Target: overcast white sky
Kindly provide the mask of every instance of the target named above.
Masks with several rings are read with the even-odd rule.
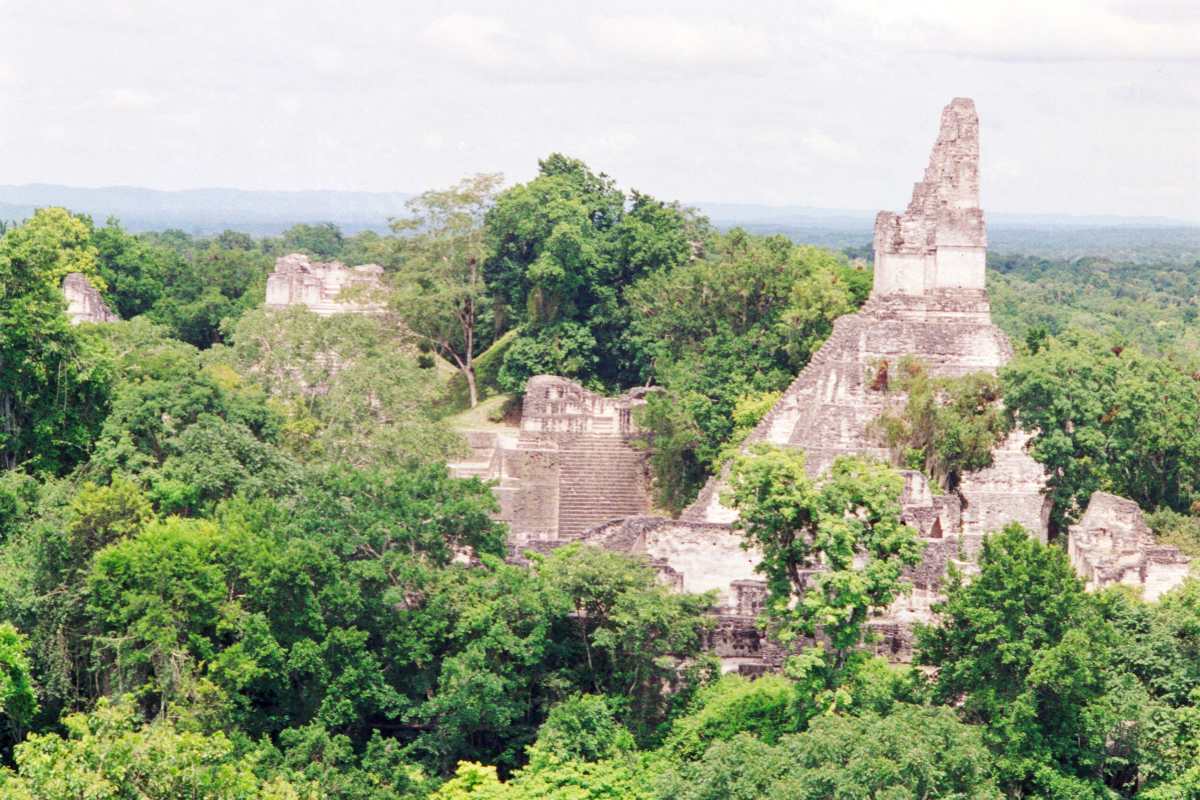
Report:
[[[119,184],[162,188],[335,189],[420,191],[477,171],[503,171],[512,181],[530,178],[538,158],[556,149],[580,157],[629,186],[669,199],[872,209],[902,207],[925,162],[941,107],[956,94],[974,97],[982,119],[984,206],[993,211],[1172,216],[1200,221],[1200,2],[1194,0],[881,0],[609,2],[415,2],[411,0],[0,0],[0,183],[48,182],[84,186]]]

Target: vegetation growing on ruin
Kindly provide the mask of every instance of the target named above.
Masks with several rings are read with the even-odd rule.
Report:
[[[954,378],[929,376],[927,367],[916,359],[905,357],[890,373],[886,389],[903,399],[884,410],[874,423],[875,429],[890,450],[896,465],[921,471],[943,489],[954,489],[964,471],[979,470],[991,464],[993,448],[1000,443],[1012,425],[1000,401],[1001,387],[998,378],[984,372]]]

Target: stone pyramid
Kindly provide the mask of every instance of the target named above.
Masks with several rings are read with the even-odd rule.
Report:
[[[868,302],[856,313],[837,319],[830,337],[747,439],[805,450],[810,472],[820,474],[839,456],[857,454],[886,458],[887,453],[869,429],[886,405],[898,402],[897,393],[884,391],[882,377],[906,355],[920,359],[934,376],[958,376],[974,372],[994,372],[1013,355],[1007,336],[992,323],[985,285],[986,229],[979,203],[979,124],[972,100],[958,97],[943,109],[939,131],[923,180],[917,183],[905,213],[880,212],[876,219],[874,287]],[[935,495],[919,474],[909,474],[905,502],[907,520],[925,535],[978,537],[1015,520],[1044,541],[1049,507],[1041,491],[1045,479],[1041,467],[1024,452],[1025,436],[1017,432],[995,452],[993,466],[965,476],[956,495]],[[737,513],[719,503],[726,475],[712,478],[695,503],[682,515],[686,521],[732,523]]]

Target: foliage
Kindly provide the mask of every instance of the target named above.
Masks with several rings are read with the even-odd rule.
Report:
[[[422,708],[421,717],[436,723],[436,735],[420,737],[415,745],[447,768],[459,760],[483,757],[506,768],[514,767],[551,705],[578,691],[607,694],[620,722],[643,737],[665,718],[668,686],[680,662],[700,654],[711,597],[675,593],[658,583],[652,571],[627,557],[583,546],[566,546],[535,562],[533,572],[503,565],[456,580],[437,597],[451,651],[441,663],[435,696]]]
[[[776,675],[749,680],[731,673],[700,690],[693,699],[687,713],[673,720],[663,748],[673,758],[686,761],[699,759],[713,742],[726,741],[739,734],[750,733],[768,744],[774,745],[784,734],[798,732],[802,718],[795,684],[786,678]]]
[[[674,769],[658,780],[656,797],[686,800],[755,800],[762,797],[783,797],[814,800],[836,797],[924,798],[944,797],[998,800],[1001,796],[993,779],[991,758],[976,729],[959,722],[951,709],[901,706],[885,718],[869,713],[860,717],[832,715],[817,717],[805,733],[784,735],[775,746],[744,733],[712,745],[701,759]]]
[[[174,800],[183,796],[203,800],[306,800],[320,796],[316,786],[280,775],[266,775],[260,752],[239,753],[233,742],[221,732],[206,734],[182,728],[169,718],[143,723],[130,703],[101,700],[92,714],[74,714],[65,718],[66,738],[55,733],[33,734],[16,748],[16,771],[0,773],[0,788],[6,797],[18,798],[82,797],[118,800]]]
[[[1037,353],[1020,355],[1000,371],[1005,404],[1018,423],[1032,434],[1030,453],[1047,468],[1049,493],[1054,502],[1054,518],[1060,528],[1077,517],[1094,491],[1105,490],[1133,499],[1146,508],[1165,506],[1184,512],[1196,498],[1200,472],[1200,428],[1194,422],[1200,415],[1200,384],[1166,360],[1147,356],[1132,348],[1120,348],[1088,333],[1070,332],[1049,340]]]
[[[985,540],[979,559],[980,574],[967,583],[959,573],[952,573],[945,602],[934,607],[945,624],[918,630],[918,662],[938,669],[933,693],[939,702],[960,704],[965,719],[983,726],[985,741],[996,754],[1000,783],[1015,792],[1050,791],[1050,786],[1077,785],[1081,791],[1102,793],[1104,777],[1119,774],[1122,767],[1119,744],[1133,729],[1125,724],[1136,719],[1146,700],[1134,687],[1119,691],[1123,672],[1112,657],[1112,630],[1095,611],[1062,550],[1040,544],[1015,523]]]
[[[500,194],[486,216],[488,257],[484,275],[499,307],[498,318],[520,324],[522,333],[506,354],[499,381],[504,391],[521,392],[529,376],[548,373],[570,377],[597,388],[615,389],[641,383],[648,375],[649,363],[628,332],[629,313],[622,291],[641,276],[675,267],[693,258],[693,249],[707,237],[707,223],[681,208],[633,191],[627,198],[606,175],[593,173],[584,163],[555,153],[539,163],[539,176],[527,183],[512,187]]]
[[[1200,344],[1196,298],[1200,288],[1195,252],[1188,256],[1186,248],[1176,256],[1156,255],[1151,248],[1139,248],[1114,257],[1046,257],[988,253],[988,290],[993,319],[1016,341],[1024,341],[1030,332],[1040,329],[1056,337],[1072,329],[1089,331],[1104,338],[1130,345],[1152,354],[1194,357]],[[1092,245],[1101,232],[1093,230],[1087,233]]]
[[[608,758],[634,750],[634,738],[615,718],[608,699],[602,695],[581,695],[573,695],[552,708],[538,731],[537,739],[532,747],[545,758],[591,762]]]
[[[162,511],[195,514],[240,490],[259,494],[287,489],[295,476],[293,463],[275,446],[281,419],[266,404],[264,394],[235,375],[227,376],[205,366],[197,349],[166,335],[165,329],[141,319],[105,327],[105,342],[115,356],[117,379],[113,388],[112,409],[102,427],[87,472],[107,480],[114,475],[129,475],[149,490]]]
[[[653,448],[651,459],[658,504],[675,513],[691,501],[708,476],[718,471],[759,417],[769,409],[767,398],[786,387],[831,332],[833,320],[864,302],[869,288],[870,274],[853,269],[828,251],[795,246],[782,237],[755,237],[737,229],[715,239],[702,258],[644,277],[624,292],[632,311],[631,336],[651,358],[656,382],[664,388],[639,411],[639,424],[648,431]]]
[[[407,202],[409,215],[392,221],[392,229],[400,235],[400,247],[405,261],[395,275],[395,284],[390,303],[409,332],[458,367],[468,385],[469,407],[474,408],[479,399],[474,364],[475,357],[487,347],[489,340],[490,303],[484,280],[483,269],[487,253],[483,223],[503,176],[482,174],[464,180],[446,191],[428,191]]]
[[[520,329],[510,329],[495,340],[473,360],[478,399],[483,400],[502,393],[499,382],[499,374],[508,350],[518,338],[520,333]],[[469,404],[469,386],[460,371],[448,380],[446,392],[449,406],[453,408],[467,408]]]
[[[1200,518],[1192,514],[1184,514],[1165,507],[1161,507],[1147,514],[1145,519],[1160,543],[1176,546],[1185,554],[1192,557],[1200,556]]]
[[[20,464],[35,472],[63,473],[85,458],[108,405],[110,374],[105,350],[96,340],[69,326],[60,287],[67,273],[80,273],[97,283],[97,251],[90,243],[88,223],[57,207],[38,210],[28,222],[8,229],[0,240],[0,456],[0,469],[12,469]]]
[[[288,252],[301,252],[320,260],[327,261],[341,256],[345,241],[341,230],[333,223],[325,222],[323,223],[309,224],[303,223],[294,225],[284,231],[281,237],[282,248]]]
[[[229,362],[274,399],[273,407],[283,411],[280,439],[294,457],[307,462],[344,463],[365,466],[400,463],[443,462],[463,449],[462,439],[438,421],[438,405],[442,398],[438,383],[418,365],[413,350],[387,321],[373,316],[347,315],[321,317],[301,306],[282,311],[258,310],[245,314],[233,328]]]
[[[906,587],[901,577],[904,568],[918,563],[922,552],[914,531],[900,522],[899,497],[904,484],[899,474],[885,465],[858,458],[839,458],[822,479],[809,478],[803,452],[760,445],[734,461],[727,501],[740,512],[735,527],[743,533],[745,546],[762,552],[758,569],[769,585],[765,612],[775,635],[788,647],[799,637],[817,638],[817,643],[789,661],[789,670],[811,689],[815,710],[838,701],[827,694],[841,686],[860,667],[864,657],[857,647],[863,642],[868,614],[889,605]]]
[[[19,734],[32,720],[38,709],[38,705],[31,677],[31,666],[27,655],[28,641],[10,622],[0,623],[0,715],[9,731]]]
[[[193,238],[179,231],[169,231],[162,234],[143,236],[147,243],[162,250],[167,267],[163,279],[164,290],[147,313],[149,318],[168,327],[175,336],[199,348],[206,348],[223,340],[222,330],[248,309],[260,305],[265,294],[265,282],[272,265],[271,254],[247,236],[231,232],[212,238]]]
[[[897,377],[888,387],[904,394],[904,406],[887,408],[877,419],[875,425],[897,464],[909,468],[919,469],[945,489],[955,489],[962,473],[988,467],[992,461],[992,451],[1008,432],[1009,424],[1000,401],[1000,382],[995,376],[985,373],[975,373],[953,378],[933,378],[925,365],[911,358],[905,358],[898,364]]]
[[[172,251],[152,244],[145,238],[132,235],[122,229],[117,219],[109,218],[104,227],[92,229],[91,240],[98,254],[98,273],[107,287],[105,297],[110,307],[121,319],[130,319],[151,310],[159,299],[167,292],[166,277],[176,266],[173,262],[177,257]]]

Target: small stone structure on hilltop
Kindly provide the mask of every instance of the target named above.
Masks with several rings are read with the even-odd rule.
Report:
[[[1104,492],[1095,492],[1091,497],[1084,515],[1069,531],[1068,554],[1075,571],[1085,580],[1088,590],[1118,584],[1140,588],[1144,599],[1154,601],[1184,581],[1190,573],[1190,559],[1173,546],[1158,544],[1135,501]]]
[[[70,273],[63,280],[62,291],[67,304],[66,312],[72,324],[108,322],[119,321],[119,316],[110,309],[99,292],[82,273]]]
[[[372,302],[357,302],[340,298],[343,289],[360,288],[368,292],[381,287],[383,270],[379,265],[371,264],[349,267],[339,261],[317,262],[298,252],[277,258],[273,273],[268,276],[266,292],[266,307],[279,309],[295,305],[304,305],[318,315],[325,316],[341,313],[371,313],[381,311],[382,305]]]

